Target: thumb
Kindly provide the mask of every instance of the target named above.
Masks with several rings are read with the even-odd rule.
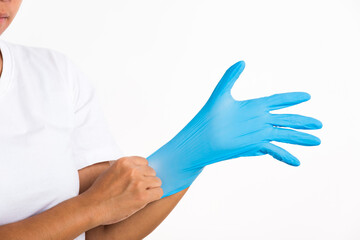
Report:
[[[230,92],[234,84],[241,74],[245,67],[245,62],[243,61],[239,61],[231,66],[225,73],[217,85],[211,96],[212,98],[216,98],[220,97],[225,94],[230,94]]]

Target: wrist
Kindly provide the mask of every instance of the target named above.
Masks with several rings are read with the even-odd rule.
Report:
[[[97,203],[95,199],[91,198],[91,196],[86,192],[85,192],[77,196],[78,208],[80,213],[85,221],[87,226],[88,226],[88,230],[96,227],[102,224],[101,220],[101,216],[102,215],[98,214],[102,212],[98,210],[100,204]]]

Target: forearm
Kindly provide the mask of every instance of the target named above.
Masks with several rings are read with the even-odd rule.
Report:
[[[51,239],[55,240],[58,239],[60,240],[73,239],[82,233],[98,225],[94,222],[90,212],[89,202],[81,195],[63,202],[50,209],[26,219],[16,222],[0,226],[0,239],[14,240],[27,239],[32,239],[45,240]]]
[[[105,239],[120,239],[133,240],[142,239],[152,232],[169,214],[174,208],[184,195],[188,189],[188,188],[177,193],[148,204],[147,206],[134,214],[128,218],[118,223],[104,226],[100,226],[88,231],[86,234],[86,240]]]

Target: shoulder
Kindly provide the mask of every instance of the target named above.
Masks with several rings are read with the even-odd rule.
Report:
[[[30,68],[32,72],[41,74],[43,76],[54,76],[53,80],[58,79],[55,75],[60,77],[69,86],[73,85],[75,81],[80,78],[89,78],[82,70],[77,63],[72,60],[64,53],[58,50],[50,48],[45,47],[31,46],[22,44],[7,42],[9,41],[0,40],[1,46],[7,47],[11,53],[13,60],[17,66],[17,70],[23,70],[27,72]]]
[[[14,56],[15,57],[19,57],[19,56],[23,57],[27,60],[48,60],[61,61],[65,61],[68,57],[63,53],[57,50],[50,48],[34,46],[27,45],[23,44],[15,43],[3,40],[0,40],[2,44],[8,48]]]
[[[12,56],[13,60],[19,67],[24,66],[22,67],[29,66],[35,70],[42,71],[40,70],[54,71],[58,71],[63,74],[70,69],[69,65],[74,65],[67,55],[57,50],[51,48],[34,46],[9,42],[4,40],[0,40],[1,45],[8,48]]]

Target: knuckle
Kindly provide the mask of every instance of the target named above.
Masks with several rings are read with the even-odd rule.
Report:
[[[121,158],[119,159],[115,161],[114,161],[112,165],[116,168],[119,168],[117,167],[121,166],[123,159],[124,158]]]
[[[156,175],[156,171],[152,168],[149,166],[146,167],[146,172],[150,175],[155,176]]]
[[[138,172],[137,168],[129,168],[128,171],[131,178],[137,178],[138,176]]]
[[[116,167],[120,168],[125,167],[127,167],[131,165],[131,161],[129,157],[124,157],[119,159],[113,164],[117,166]]]
[[[123,165],[128,166],[130,166],[132,163],[133,162],[131,157],[124,157],[123,159],[123,163],[122,161]]]
[[[158,177],[155,178],[157,183],[161,186],[162,184],[162,182],[160,178]]]
[[[147,165],[148,165],[148,160],[147,159],[143,157],[137,156],[138,160],[140,160],[142,164]]]
[[[124,160],[123,161],[127,164],[132,165],[136,164],[137,165],[148,165],[148,160],[146,158],[139,156],[131,156],[127,157],[124,157]]]

